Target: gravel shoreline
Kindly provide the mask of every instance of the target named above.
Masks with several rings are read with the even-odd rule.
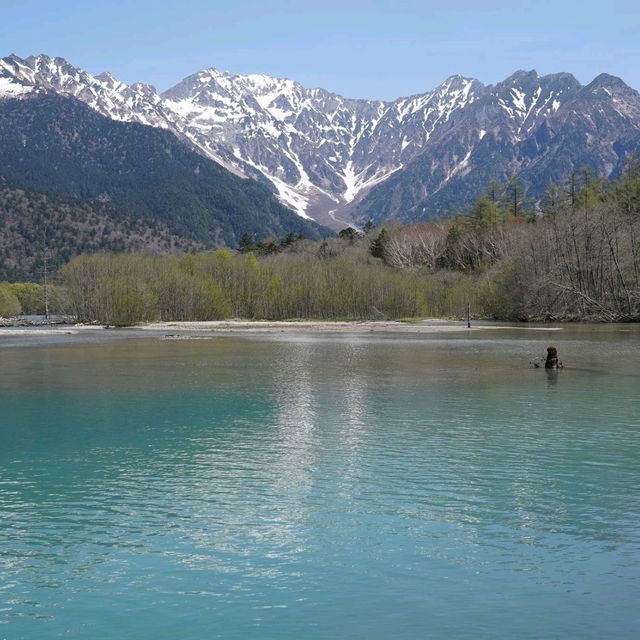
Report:
[[[136,328],[146,331],[214,332],[274,332],[339,333],[381,332],[406,333],[431,333],[469,331],[465,323],[448,322],[444,320],[417,322],[369,321],[335,321],[257,321],[230,320],[226,321],[182,322],[164,322],[141,325]],[[478,328],[472,327],[472,331]]]
[[[142,335],[156,335],[165,333],[164,338],[188,338],[196,334],[205,335],[224,333],[340,333],[351,334],[376,332],[380,333],[421,334],[456,333],[519,328],[530,330],[549,331],[562,330],[558,327],[536,327],[526,324],[520,327],[484,324],[474,324],[468,329],[466,322],[437,319],[411,322],[377,321],[252,321],[241,320],[152,322],[128,327],[117,328],[91,324],[62,324],[52,325],[38,322],[30,325],[22,322],[14,324],[0,325],[0,336],[20,336],[64,335],[88,333],[125,331]]]
[[[494,324],[473,324],[469,329],[467,322],[439,319],[411,322],[383,321],[251,321],[239,320],[184,322],[169,322],[149,323],[136,327],[143,331],[173,331],[189,333],[225,333],[229,332],[248,333],[276,333],[280,332],[315,333],[363,333],[367,332],[427,334],[473,332],[478,331],[516,328],[543,331],[559,331],[562,327],[536,327],[526,324],[519,326],[509,326]]]

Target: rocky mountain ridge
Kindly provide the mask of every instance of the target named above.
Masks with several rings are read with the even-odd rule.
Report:
[[[603,176],[615,175],[640,147],[640,95],[617,78],[603,74],[584,87],[568,72],[543,76],[520,70],[499,84],[487,86],[473,79],[453,75],[433,91],[389,102],[349,99],[322,89],[308,89],[293,81],[261,75],[234,75],[211,68],[194,74],[160,95],[152,86],[137,83],[126,85],[107,73],[93,76],[59,58],[10,56],[0,60],[0,97],[19,98],[40,90],[76,98],[111,119],[144,124],[169,130],[205,155],[237,173],[270,184],[282,201],[301,215],[338,228],[351,221],[394,219],[413,220],[465,205],[492,179],[505,180],[517,173],[534,196],[539,196],[550,179],[559,179],[584,164]]]

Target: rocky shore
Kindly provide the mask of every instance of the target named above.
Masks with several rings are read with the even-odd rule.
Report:
[[[75,318],[71,316],[52,316],[47,319],[43,316],[26,316],[4,317],[0,316],[0,327],[36,327],[56,325],[65,325],[74,324]]]

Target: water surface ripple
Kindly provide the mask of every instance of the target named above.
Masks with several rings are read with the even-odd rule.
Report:
[[[528,360],[544,351],[550,335],[512,330],[446,337],[287,335],[170,342],[149,338],[0,347],[0,638],[368,638],[637,638],[640,622],[640,331],[577,327],[552,335],[569,367],[555,374],[527,368]],[[599,355],[606,349],[615,365],[607,370]]]

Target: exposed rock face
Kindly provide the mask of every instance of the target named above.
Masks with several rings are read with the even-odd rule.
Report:
[[[167,107],[184,118],[193,140],[209,152],[223,157],[249,174],[266,176],[276,187],[282,198],[301,214],[340,220],[347,219],[349,207],[374,185],[394,174],[419,154],[435,131],[449,120],[454,112],[473,102],[481,85],[477,81],[453,76],[433,92],[391,102],[346,99],[321,89],[307,89],[292,81],[256,75],[234,76],[211,69],[190,77],[162,95]]]

